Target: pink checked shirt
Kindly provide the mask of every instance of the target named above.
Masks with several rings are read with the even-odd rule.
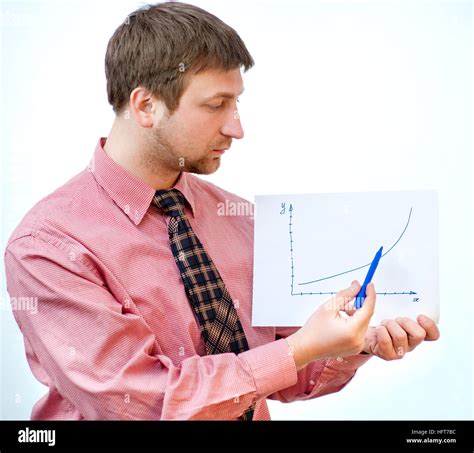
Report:
[[[103,149],[106,139],[101,137],[89,166],[61,187],[35,205],[26,215],[10,237],[5,253],[7,288],[11,298],[26,297],[37,298],[37,310],[13,309],[14,315],[24,337],[27,360],[35,377],[50,389],[33,407],[31,419],[163,419],[236,419],[253,401],[257,401],[254,420],[270,419],[266,397],[286,402],[309,399],[340,390],[351,380],[357,370],[370,357],[362,355],[318,361],[297,372],[285,338],[294,328],[251,327],[253,248],[253,219],[249,216],[219,216],[218,203],[240,202],[244,200],[188,173],[182,173],[175,185],[185,196],[191,206],[186,212],[192,227],[216,265],[236,305],[251,350],[238,354],[230,353],[207,356],[200,331],[187,298],[169,244],[166,217],[151,203],[155,190],[133,176],[112,160]]]

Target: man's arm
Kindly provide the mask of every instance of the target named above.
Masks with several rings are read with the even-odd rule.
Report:
[[[364,346],[360,354],[312,362],[298,371],[298,382],[293,386],[268,397],[284,402],[308,399],[339,391],[354,377],[356,370],[373,355],[388,361],[402,359],[407,352],[411,352],[424,341],[435,341],[439,339],[440,333],[436,323],[427,316],[419,315],[416,321],[405,317],[400,317],[393,320],[384,320],[378,327],[369,327],[365,333]],[[278,328],[275,337],[289,338],[300,329],[296,328]],[[352,305],[347,305],[344,310],[350,317],[357,312]],[[352,284],[359,284],[355,280]]]
[[[297,375],[298,379],[296,384],[287,388],[274,393],[268,396],[269,399],[278,400],[285,403],[300,400],[308,400],[328,394],[338,392],[348,384],[354,376],[358,368],[367,362],[371,356],[363,354],[318,360],[307,365],[298,371]],[[300,328],[296,327],[280,327],[276,329],[276,338],[286,338],[296,332]]]
[[[90,261],[86,261],[80,256],[71,256],[68,246],[55,239],[49,242],[34,236],[24,236],[8,244],[5,254],[5,263],[8,291],[11,297],[38,297],[38,312],[14,310],[14,316],[23,334],[31,345],[36,357],[61,395],[73,404],[86,419],[236,419],[255,400],[296,383],[296,369],[287,344],[283,339],[253,349],[237,355],[230,353],[200,357],[188,357],[178,367],[162,352],[154,334],[137,310],[124,310],[122,303],[115,299]]]

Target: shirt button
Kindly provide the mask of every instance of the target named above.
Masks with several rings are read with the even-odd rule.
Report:
[[[340,356],[335,359],[339,362],[343,362],[344,358],[343,360],[343,357],[340,357]]]
[[[315,385],[315,381],[313,380],[311,380],[309,381],[310,385],[314,386]]]

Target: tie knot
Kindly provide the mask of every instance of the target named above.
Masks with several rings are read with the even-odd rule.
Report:
[[[157,190],[153,199],[153,203],[162,210],[164,214],[173,217],[184,214],[185,197],[179,190],[175,189],[169,189],[165,190]]]

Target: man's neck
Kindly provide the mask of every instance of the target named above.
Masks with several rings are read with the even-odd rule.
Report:
[[[156,190],[167,189],[173,187],[181,172],[161,172],[157,174],[144,167],[141,160],[141,150],[143,145],[139,137],[131,131],[123,131],[115,122],[104,145],[104,150],[111,159],[135,177]]]

